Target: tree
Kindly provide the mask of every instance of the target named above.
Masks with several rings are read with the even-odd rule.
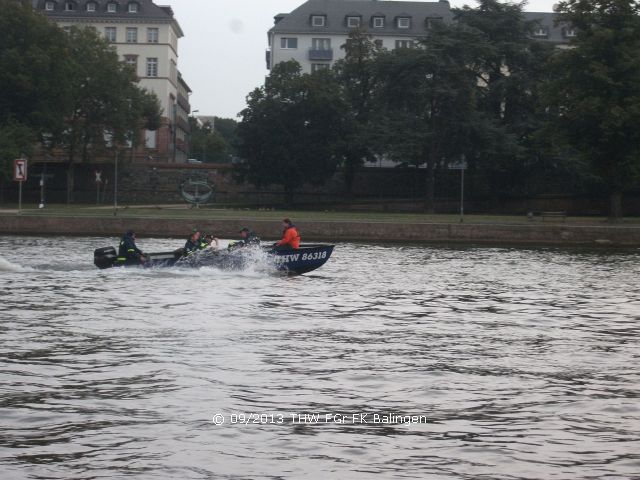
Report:
[[[302,184],[321,185],[335,172],[338,160],[334,150],[341,133],[342,117],[345,106],[339,94],[337,85],[330,71],[322,71],[311,74],[301,74],[300,65],[294,61],[280,63],[275,66],[263,87],[255,89],[248,97],[248,107],[241,112],[242,119],[238,127],[238,135],[241,142],[239,151],[245,161],[243,174],[245,178],[258,187],[270,184],[283,185],[287,203],[293,203],[294,193]]]
[[[120,61],[116,52],[95,30],[87,28],[82,29],[72,28],[69,33],[70,55],[73,62],[73,76],[68,79],[70,90],[69,100],[70,106],[69,112],[58,135],[59,145],[64,148],[67,158],[67,201],[71,203],[74,184],[74,165],[78,160],[87,161],[98,155],[107,155],[110,150],[119,148],[128,142],[133,147],[139,145],[141,128],[158,128],[160,113],[159,102],[154,94],[138,88],[136,75],[125,63]]]
[[[336,77],[341,87],[343,96],[348,106],[346,111],[342,142],[339,147],[343,162],[347,192],[351,193],[357,168],[363,165],[366,160],[375,161],[375,156],[372,150],[371,128],[372,114],[374,110],[375,94],[375,84],[374,67],[376,55],[380,50],[373,42],[371,36],[361,30],[357,29],[350,33],[346,43],[342,47],[345,51],[345,58],[337,61],[334,67]]]
[[[43,17],[34,13],[29,2],[18,2],[14,0],[0,0],[0,30],[2,37],[0,44],[0,88],[3,93],[0,97],[0,171],[5,178],[11,170],[10,165],[13,159],[20,155],[29,153],[42,136],[59,127],[66,111],[67,85],[70,69],[67,52],[67,40],[62,30],[53,25]]]
[[[559,51],[552,60],[553,80],[548,83],[547,92],[548,107],[557,113],[552,129],[562,141],[575,150],[607,184],[610,196],[610,219],[617,220],[622,217],[622,192],[637,181],[640,170],[640,65],[640,17],[638,2],[629,0],[569,0],[560,2],[557,9],[562,22],[577,32],[577,36],[569,49]]]
[[[223,135],[218,132],[214,119],[214,126],[209,121],[203,125],[197,121],[195,117],[190,117],[191,137],[190,157],[203,162],[216,163],[230,163],[232,160],[232,148]]]
[[[477,110],[477,82],[474,71],[468,67],[472,59],[469,55],[469,45],[474,45],[467,33],[455,27],[439,25],[414,48],[397,49],[380,55],[376,63],[376,72],[380,86],[377,94],[380,100],[378,140],[378,148],[393,159],[418,166],[425,164],[426,182],[425,211],[434,212],[436,169],[458,159],[468,148],[470,136],[482,121]]]
[[[479,0],[477,8],[464,7],[453,11],[460,25],[474,32],[477,38],[468,48],[474,52],[470,66],[475,70],[480,87],[478,91],[478,108],[491,118],[496,128],[483,129],[474,141],[473,149],[465,154],[473,166],[482,169],[495,196],[510,190],[523,188],[528,179],[544,160],[545,145],[541,144],[542,137],[536,135],[543,123],[545,117],[539,113],[540,86],[546,74],[545,64],[553,50],[552,46],[533,40],[532,34],[536,21],[526,21],[522,11],[524,3],[502,3],[496,0]]]

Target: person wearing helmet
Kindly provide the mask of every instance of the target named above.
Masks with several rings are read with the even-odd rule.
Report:
[[[240,230],[241,240],[234,242],[230,243],[228,247],[229,250],[233,250],[239,248],[255,245],[259,245],[261,240],[256,234],[247,227],[244,227]]]
[[[202,248],[201,235],[200,231],[197,229],[193,229],[191,234],[184,246],[184,250],[185,254],[189,254],[196,251],[200,250]]]
[[[212,242],[215,242],[215,250],[218,246],[218,239],[213,237],[210,235],[204,235],[197,229],[193,229],[191,235],[185,244],[184,251],[185,254],[189,254],[201,250],[203,250],[211,246]]]
[[[137,246],[135,242],[136,238],[136,233],[132,230],[128,230],[122,238],[119,245],[118,258],[118,263],[123,264],[136,264],[143,263],[147,260],[144,254]]]

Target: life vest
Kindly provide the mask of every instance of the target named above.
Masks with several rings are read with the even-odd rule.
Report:
[[[294,249],[298,249],[300,244],[300,236],[295,226],[293,225],[287,227],[283,232],[283,238],[276,244],[279,246],[288,246]]]

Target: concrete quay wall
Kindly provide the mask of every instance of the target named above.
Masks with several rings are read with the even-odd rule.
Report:
[[[304,241],[339,242],[337,241],[456,243],[509,245],[623,246],[628,247],[640,247],[640,226],[582,226],[562,224],[475,224],[364,222],[342,221],[302,221],[297,223]],[[159,236],[164,237],[186,237],[194,227],[221,238],[238,238],[240,228],[247,226],[266,239],[278,238],[280,234],[280,222],[271,220],[221,219],[202,220],[137,217],[88,217],[5,215],[0,217],[0,234],[51,235],[119,236],[129,228],[136,230],[139,238]]]

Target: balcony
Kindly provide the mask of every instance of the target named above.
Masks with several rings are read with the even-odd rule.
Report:
[[[182,110],[186,112],[187,114],[190,113],[190,106],[188,98],[183,95],[184,94],[178,93],[177,100],[178,105],[182,108]]]
[[[333,61],[333,49],[326,49],[320,50],[314,49],[310,49],[308,55],[310,61]]]

